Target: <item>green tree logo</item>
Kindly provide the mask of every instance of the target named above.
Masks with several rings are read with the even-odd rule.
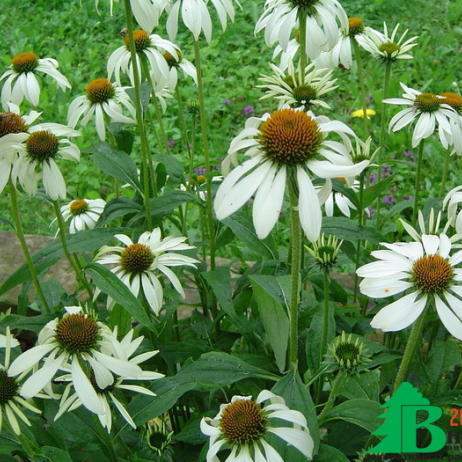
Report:
[[[433,424],[441,417],[443,411],[439,407],[430,405],[429,400],[422,396],[418,389],[413,386],[408,382],[403,382],[391,398],[380,407],[386,408],[386,411],[378,417],[386,420],[372,435],[386,436],[379,444],[372,448],[367,452],[371,454],[398,453],[426,453],[437,452],[445,446],[446,442],[446,434],[442,429]],[[417,429],[422,428],[427,429],[431,436],[429,445],[423,448],[417,447]],[[425,411],[427,414],[426,419],[418,421],[417,416],[418,411]]]

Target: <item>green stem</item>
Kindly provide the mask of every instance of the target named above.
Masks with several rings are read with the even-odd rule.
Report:
[[[300,283],[301,255],[302,239],[300,221],[299,217],[297,195],[293,179],[291,177],[289,186],[290,198],[291,236],[291,291],[289,324],[289,365],[291,370],[297,370],[298,360],[298,315],[299,301]]]
[[[15,226],[16,234],[29,270],[30,276],[37,295],[46,313],[52,312],[47,302],[40,284],[35,266],[26,243],[18,206],[17,192],[11,180],[9,181],[10,193],[11,214]]]
[[[419,147],[417,162],[416,170],[415,185],[414,189],[415,189],[414,205],[412,221],[413,225],[415,225],[417,220],[419,204],[421,187],[421,175],[423,155],[424,150],[425,140],[421,140]]]
[[[448,149],[445,153],[444,158],[443,171],[440,188],[439,195],[439,197],[443,197],[443,195],[445,192],[446,188],[446,184],[448,176],[449,164],[450,152]]]
[[[190,179],[192,178],[194,165],[194,159],[192,151],[189,144],[189,141],[186,122],[184,114],[184,108],[183,99],[181,93],[180,85],[177,85],[175,91],[178,107],[178,119],[184,147],[187,150],[189,159],[189,175]]]
[[[318,421],[321,423],[327,414],[332,408],[334,404],[337,393],[338,388],[343,380],[344,376],[344,372],[339,372],[333,381],[331,390],[327,401],[322,411],[318,417]]]
[[[327,342],[329,326],[329,294],[330,290],[329,279],[329,272],[326,268],[324,271],[323,286],[323,317],[321,341],[320,350],[320,364],[321,364],[325,353],[327,348]]]
[[[358,221],[358,225],[360,229],[364,226],[364,199],[365,177],[365,171],[363,171],[360,176],[359,195],[359,200]],[[358,270],[361,252],[362,240],[358,240],[356,249],[355,264],[355,278],[354,299],[355,303],[358,298],[359,278],[356,273],[357,268]]]
[[[370,134],[369,127],[369,120],[367,114],[366,92],[366,88],[364,82],[364,72],[362,58],[360,49],[359,45],[355,39],[351,38],[353,45],[357,66],[357,72],[358,82],[360,89],[361,94],[363,115],[365,134],[366,138]]]
[[[141,103],[141,90],[140,71],[138,67],[138,62],[134,39],[133,37],[134,23],[130,4],[130,0],[124,0],[125,8],[125,13],[127,25],[127,32],[129,39],[129,45],[131,56],[131,61],[133,70],[134,90],[135,97],[134,103],[135,105],[137,125],[140,137],[143,172],[143,197],[147,224],[149,229],[153,227],[151,211],[149,204],[149,184],[150,182],[149,175],[151,160],[151,155],[148,144],[144,121],[143,111]],[[152,179],[153,184],[156,184],[155,173]],[[155,186],[153,193],[154,197],[157,193],[157,189]]]
[[[59,205],[58,201],[53,201],[54,210],[56,217],[58,225],[59,230],[59,234],[64,254],[75,273],[78,281],[81,287],[85,288],[88,294],[91,302],[93,299],[93,292],[91,287],[84,275],[79,261],[72,256],[69,250],[66,237],[66,229],[64,221],[61,214]]]
[[[410,364],[415,352],[417,345],[421,343],[422,339],[422,334],[426,316],[425,310],[424,312],[415,322],[412,328],[401,362],[394,384],[393,389],[394,393],[399,386],[407,377],[408,371]]]
[[[199,108],[201,130],[202,148],[205,161],[206,174],[207,206],[207,212],[208,228],[210,252],[210,264],[211,270],[215,269],[215,232],[213,218],[211,177],[211,170],[208,129],[206,113],[204,92],[203,83],[203,77],[201,63],[201,58],[199,42],[194,39],[195,64],[197,73],[198,86]]]
[[[377,173],[378,179],[380,175],[382,163],[382,153],[386,152],[385,147],[386,122],[387,108],[386,103],[383,102],[388,96],[390,79],[392,67],[392,61],[387,61],[385,65],[384,85],[381,111],[381,122],[380,129],[379,146],[380,148],[377,154]],[[381,196],[377,197],[376,212],[376,221],[377,227],[379,224],[380,216],[381,200]]]

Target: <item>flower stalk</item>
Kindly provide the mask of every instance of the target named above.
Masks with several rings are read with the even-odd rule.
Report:
[[[66,237],[66,230],[64,221],[60,211],[60,207],[58,201],[53,201],[53,206],[57,221],[61,243],[63,250],[65,256],[72,268],[75,273],[77,280],[81,287],[85,288],[89,296],[90,300],[93,300],[93,291],[90,285],[83,274],[82,268],[78,259],[73,257],[70,253]]]
[[[416,349],[417,345],[421,343],[424,324],[425,324],[426,312],[424,312],[417,320],[412,327],[411,331],[401,362],[393,387],[393,392],[395,392],[399,386],[407,377],[408,372],[410,364],[414,356]]]
[[[289,317],[289,368],[294,371],[297,370],[298,364],[298,313],[299,303],[300,281],[302,239],[300,222],[298,210],[297,194],[295,190],[295,186],[292,180],[289,185],[290,203],[291,231],[291,293]]]
[[[15,227],[16,235],[20,244],[22,251],[28,267],[31,279],[38,297],[46,313],[51,312],[50,308],[45,297],[38,278],[37,272],[35,267],[26,242],[19,211],[17,196],[17,192],[11,180],[9,180],[11,213]]]
[[[201,130],[202,149],[206,171],[207,209],[208,230],[210,251],[210,266],[211,270],[215,269],[215,228],[213,219],[212,198],[211,175],[210,153],[209,144],[209,138],[205,104],[204,90],[203,85],[203,76],[202,72],[200,46],[198,41],[194,39],[195,64],[197,73],[198,87],[199,110]]]
[[[423,155],[425,143],[423,139],[420,143],[419,148],[417,162],[416,170],[415,185],[414,189],[415,189],[414,207],[412,221],[413,225],[417,225],[416,224],[418,213],[420,196],[421,186],[421,174],[423,159]]]
[[[366,92],[364,81],[364,71],[362,58],[360,49],[359,45],[355,39],[351,38],[353,44],[354,54],[356,59],[357,69],[357,73],[358,83],[360,88],[363,116],[365,136],[369,136],[370,132],[369,127],[369,121],[367,113]]]
[[[147,225],[150,230],[152,227],[152,217],[149,202],[149,185],[150,181],[149,174],[151,161],[151,157],[145,128],[144,121],[143,111],[141,103],[141,90],[140,70],[138,67],[138,61],[133,34],[134,28],[133,16],[130,4],[130,0],[124,0],[126,21],[127,25],[127,32],[129,39],[129,45],[133,70],[134,88],[134,100],[137,125],[140,137],[143,173],[142,175],[143,181],[143,198]],[[153,174],[152,182],[156,186],[156,181],[155,174]],[[157,189],[155,186],[153,193],[155,197],[157,193]]]

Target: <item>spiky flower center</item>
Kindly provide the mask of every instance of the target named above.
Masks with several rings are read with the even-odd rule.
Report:
[[[86,90],[86,94],[89,101],[94,104],[102,103],[106,102],[115,96],[115,89],[112,83],[108,79],[104,78],[100,78],[92,81],[87,85]]]
[[[317,124],[314,119],[304,112],[291,109],[283,109],[272,113],[270,117],[264,122],[260,126],[259,140],[262,148],[268,158],[278,163],[293,166],[298,164],[302,164],[317,154],[322,142],[322,135]]]
[[[56,327],[56,339],[64,349],[71,353],[78,353],[87,352],[96,346],[98,339],[99,329],[96,321],[92,317],[79,313],[64,316],[58,323]]]
[[[84,213],[88,210],[89,206],[87,201],[82,199],[77,199],[79,200],[74,200],[70,205],[70,211],[72,215],[79,215]]]
[[[300,86],[296,86],[293,90],[293,96],[295,100],[299,103],[307,105],[308,104],[314,99],[317,97],[317,92],[315,88],[309,85],[302,85]]]
[[[154,260],[154,256],[150,248],[143,244],[137,243],[130,245],[123,250],[120,257],[120,264],[124,270],[130,273],[140,273],[146,271],[150,267]]]
[[[349,19],[348,17],[349,29],[349,35],[352,37],[361,33],[364,31],[364,23],[362,19],[358,17],[350,17]]]
[[[288,2],[293,8],[297,7],[299,8],[308,10],[309,13],[312,13],[311,9],[315,6],[315,4],[319,2],[319,0],[288,0]]]
[[[169,67],[174,67],[179,65],[181,61],[182,57],[182,52],[178,50],[176,50],[176,57],[167,51],[166,50],[163,54],[164,59],[168,62]]]
[[[16,381],[13,377],[9,377],[5,371],[0,371],[0,405],[4,405],[14,398],[16,395],[19,387]]]
[[[358,365],[360,361],[361,350],[355,343],[351,342],[345,342],[338,345],[335,350],[335,356],[340,366],[345,367],[352,367]]]
[[[459,95],[455,93],[451,92],[445,92],[440,94],[445,98],[442,101],[443,103],[448,105],[458,112],[462,112],[462,97]]]
[[[259,404],[252,400],[238,400],[226,406],[223,412],[220,424],[221,430],[227,441],[231,444],[237,445],[249,443],[259,440],[265,432],[266,426],[266,418]]]
[[[427,255],[418,259],[414,264],[412,269],[413,279],[416,286],[426,293],[437,293],[447,289],[453,279],[454,275],[452,267],[447,259],[437,255]]]
[[[416,97],[415,103],[415,107],[422,112],[428,112],[428,113],[437,111],[440,107],[443,100],[434,94],[428,93],[422,93]]]
[[[13,57],[11,61],[12,62],[12,66],[15,72],[19,73],[30,72],[34,70],[38,65],[38,56],[31,52],[23,52]]]
[[[27,126],[23,118],[15,113],[9,112],[0,113],[0,138],[6,135],[19,133],[27,131]]]
[[[47,160],[56,156],[59,148],[59,141],[57,137],[50,131],[45,130],[32,133],[27,140],[26,145],[26,149],[29,156],[34,160],[38,162],[42,162]]]
[[[134,31],[133,32],[133,36],[135,44],[135,48],[137,52],[141,52],[147,48],[151,45],[151,40],[148,33],[146,31],[142,30],[136,30]],[[124,37],[124,41],[127,48],[129,51],[130,43],[129,37],[130,36],[126,35]]]
[[[396,52],[400,49],[399,45],[393,42],[389,41],[389,42],[384,43],[379,46],[379,50],[385,54],[387,58],[389,58]]]

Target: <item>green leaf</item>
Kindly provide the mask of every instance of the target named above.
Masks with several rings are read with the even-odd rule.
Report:
[[[119,229],[103,229],[99,228],[97,229],[89,230],[67,235],[68,245],[70,252],[88,252],[96,250],[109,242],[116,233],[122,231]],[[53,240],[38,252],[31,257],[36,265],[36,269],[39,274],[55,263],[64,256],[61,244],[59,240]],[[0,295],[1,295],[26,281],[30,281],[30,276],[28,267],[25,263],[17,270],[4,282],[0,288]]]
[[[338,237],[338,238],[350,241],[365,240],[369,241],[371,243],[378,243],[384,240],[383,236],[372,227],[359,227],[357,223],[345,217],[323,217],[322,231],[326,234],[332,234]]]
[[[124,152],[113,147],[107,143],[101,142],[92,147],[93,154],[92,159],[96,166],[102,170],[105,173],[124,182],[130,184],[142,194],[142,189],[139,180],[136,165],[129,155]]]
[[[340,451],[336,448],[332,446],[325,444],[320,444],[319,452],[312,461],[317,462],[349,462],[349,459]]]
[[[72,462],[71,457],[68,452],[62,449],[57,448],[49,446],[43,446],[40,450],[40,455],[47,458],[51,462]]]
[[[273,259],[277,259],[277,253],[270,238],[268,238],[261,240],[257,237],[250,219],[248,216],[241,212],[234,214],[222,221],[224,225],[228,226],[232,231],[236,237],[247,245],[249,251],[258,255]]]
[[[188,192],[184,191],[171,191],[149,201],[150,207],[152,211],[152,216],[157,219],[169,214],[176,208],[182,204],[186,202],[197,202],[197,198],[192,194]]]
[[[35,316],[23,316],[12,314],[1,318],[0,321],[0,326],[8,326],[13,329],[15,328],[17,329],[26,330],[38,333],[43,327],[46,324],[55,317],[52,315],[43,314]]]
[[[178,158],[171,154],[158,154],[153,157],[156,161],[165,165],[166,172],[169,177],[169,182],[173,179],[176,184],[183,178],[184,174],[184,170],[183,166],[181,162]]]
[[[314,443],[314,449],[313,454],[317,453],[319,447],[320,437],[315,407],[308,388],[303,382],[297,372],[290,372],[276,383],[272,390],[276,394],[281,396],[285,399],[287,406],[291,409],[297,410],[303,414],[306,418],[309,430]]]
[[[393,181],[395,181],[394,177],[391,176],[387,178],[374,185],[372,185],[367,188],[365,188],[364,193],[363,203],[364,207],[371,205],[377,198],[377,197],[381,196],[383,192],[388,190]]]
[[[86,266],[85,270],[91,277],[95,285],[104,293],[110,296],[113,300],[124,308],[135,319],[150,330],[156,332],[152,323],[144,308],[138,300],[129,289],[115,274],[105,267],[96,263],[92,263]]]
[[[378,402],[365,399],[351,399],[353,400],[346,401],[336,406],[327,413],[324,420],[326,422],[330,420],[342,420],[353,424],[363,428],[371,433],[379,427],[381,422],[377,418],[382,411]]]
[[[461,361],[461,356],[460,347],[452,340],[443,341],[437,340],[433,345],[429,354],[428,361],[426,361],[426,366],[428,375],[433,383],[437,382],[440,377],[443,373],[449,373],[455,365],[460,365]]]
[[[217,352],[211,352],[202,355],[197,361],[191,363],[181,370],[174,376],[154,381],[149,388],[159,396],[154,398],[144,395],[139,395],[129,404],[129,411],[139,426],[147,421],[169,410],[183,394],[191,390],[210,391],[218,389],[244,379],[253,378],[263,378],[273,380],[278,380],[276,376],[264,370],[251,365],[240,359],[229,354]]]
[[[265,276],[261,275],[250,277],[254,296],[257,303],[261,321],[263,325],[269,342],[273,350],[278,368],[282,372],[285,368],[289,334],[289,321],[286,309],[281,303],[281,299],[284,299],[284,294],[280,286],[277,278],[273,276]],[[286,278],[291,278],[287,275]]]
[[[123,197],[119,197],[110,201],[106,206],[102,215],[99,221],[99,224],[103,224],[108,223],[118,218],[123,217],[127,215],[137,213],[142,211],[142,206],[134,200],[130,198]]]
[[[218,302],[224,311],[233,318],[237,316],[233,304],[232,297],[231,284],[230,271],[228,267],[217,267],[215,270],[201,273],[201,276],[205,279],[212,289],[216,297]]]
[[[349,399],[361,398],[376,401],[379,399],[379,391],[380,370],[377,369],[372,371],[367,372],[357,375],[349,376],[344,379],[338,390],[338,394],[344,396]]]

